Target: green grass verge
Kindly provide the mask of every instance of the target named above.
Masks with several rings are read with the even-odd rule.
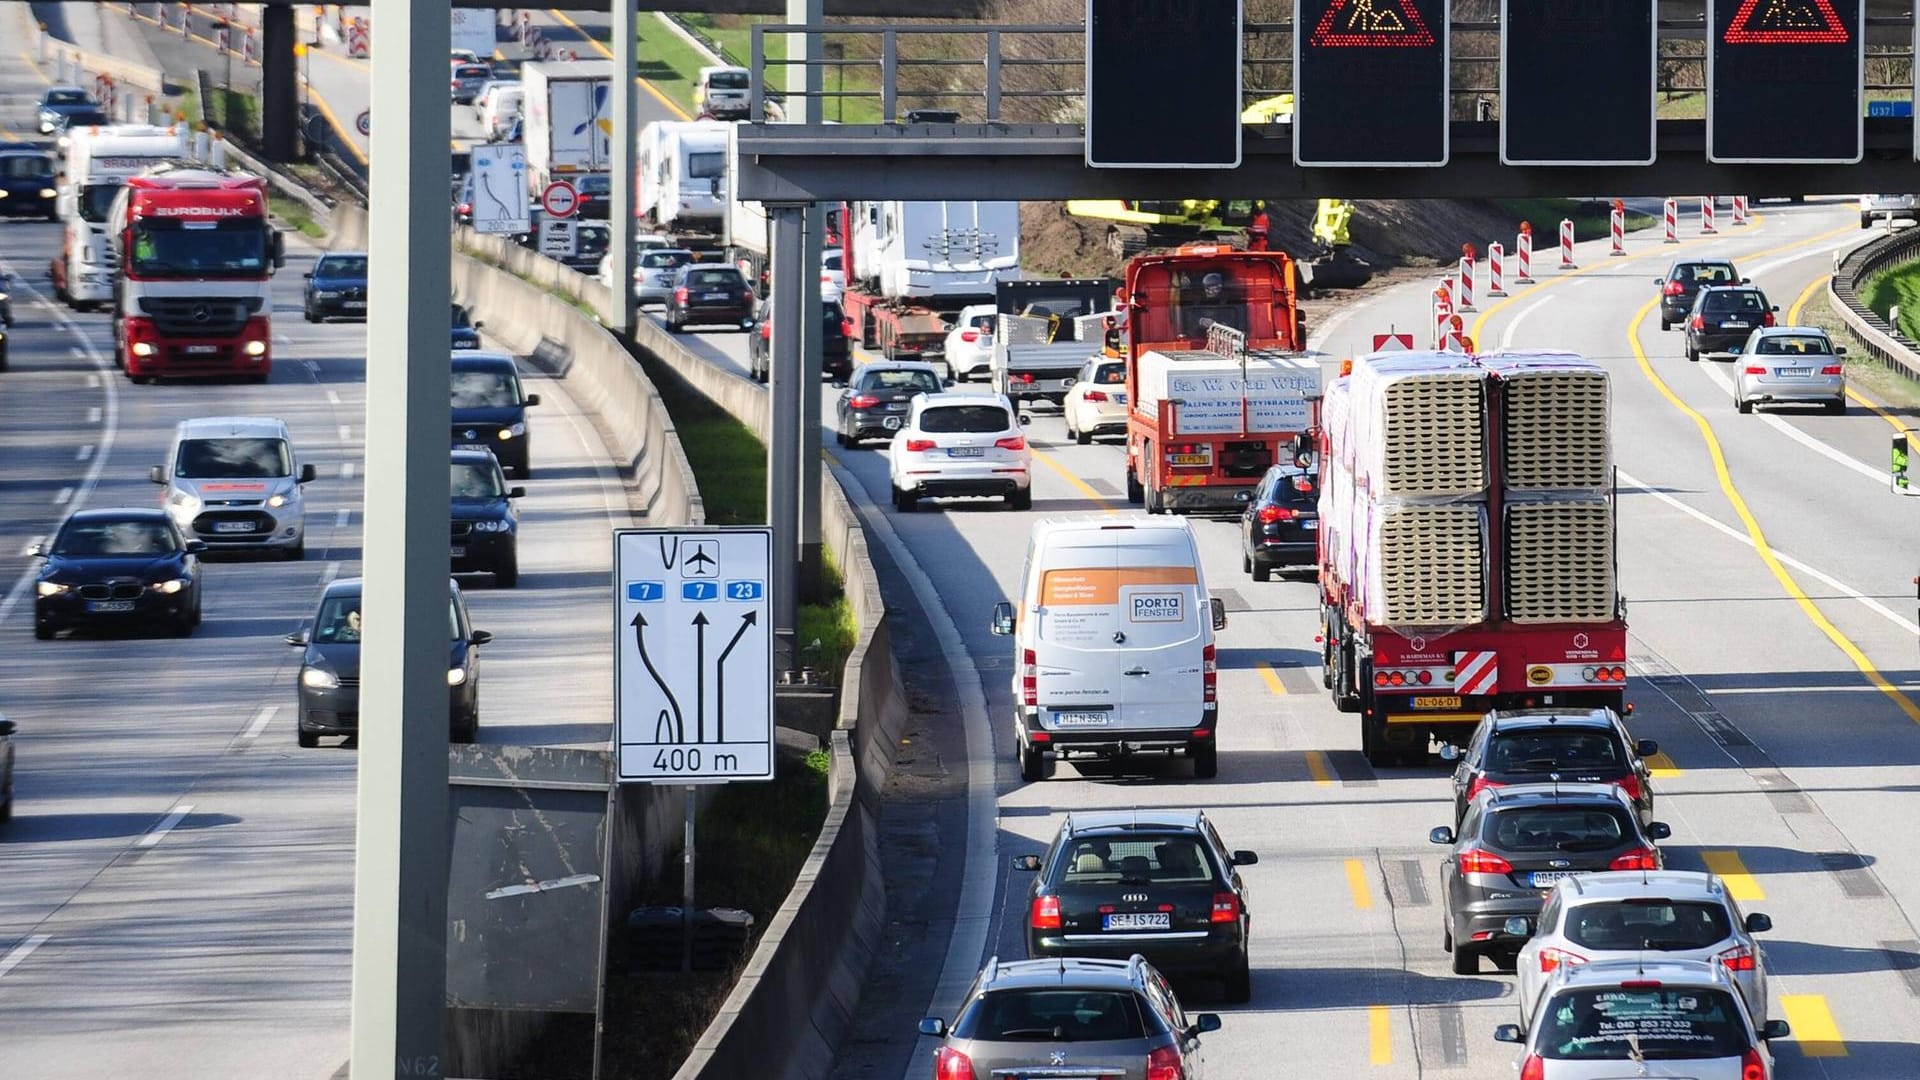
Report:
[[[1661,94],[1656,101],[1656,117],[1662,119],[1704,119],[1706,99],[1702,91],[1685,91],[1672,94]]]
[[[1834,302],[1824,286],[1809,300],[1797,320],[1800,324],[1818,326],[1826,330],[1837,345],[1847,347],[1848,355],[1844,360],[1849,385],[1870,397],[1896,409],[1920,409],[1920,382],[1882,364],[1867,351],[1865,344],[1852,333],[1836,312]]]
[[[1897,305],[1900,309],[1898,328],[1910,340],[1920,339],[1920,262],[1892,269],[1869,278],[1860,291],[1862,301],[1884,318],[1888,317],[1892,308]]]
[[[269,195],[268,202],[270,212],[306,236],[317,239],[325,236],[325,229],[314,221],[305,206],[289,198],[277,195]]]
[[[699,69],[707,63],[700,53],[671,30],[661,20],[644,15],[636,20],[638,74],[690,115],[697,113],[695,90]]]
[[[1504,212],[1520,220],[1526,220],[1533,225],[1536,251],[1558,244],[1559,222],[1564,219],[1573,220],[1577,237],[1589,238],[1606,235],[1610,227],[1610,203],[1600,200],[1580,200],[1553,198],[1495,200],[1495,204]],[[1655,222],[1655,218],[1629,210],[1625,216],[1625,227],[1629,232],[1651,227]]]
[[[651,362],[643,364],[673,420],[705,505],[708,525],[757,525],[766,523],[767,462],[765,445],[754,432],[696,391],[662,364]]]
[[[832,673],[836,682],[843,673],[845,661],[853,646],[858,632],[858,624],[844,590],[844,579],[832,551],[822,548],[822,596],[831,598],[823,603],[800,605],[797,613],[795,639],[800,665]]]

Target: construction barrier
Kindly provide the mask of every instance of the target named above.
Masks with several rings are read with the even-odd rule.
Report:
[[[1732,225],[1737,227],[1748,225],[1749,207],[1748,196],[1736,195],[1732,197]]]
[[[356,17],[349,27],[346,37],[348,45],[348,55],[353,58],[367,58],[370,54],[370,29],[366,19]]]
[[[1573,259],[1573,255],[1575,240],[1575,232],[1574,223],[1569,219],[1562,219],[1559,228],[1560,252],[1560,269],[1573,269],[1578,267]]]
[[[1533,282],[1530,271],[1532,251],[1532,237],[1530,222],[1522,222],[1516,239],[1516,283],[1529,284]]]
[[[215,28],[214,37],[216,48],[223,53],[230,50],[230,30],[227,24],[223,23]]]
[[[1455,310],[1462,312],[1474,310],[1474,294],[1473,273],[1475,253],[1471,245],[1463,245],[1463,253],[1459,263],[1457,282],[1457,291],[1455,295]]]
[[[1507,295],[1504,289],[1504,262],[1505,250],[1501,243],[1496,241],[1489,244],[1488,252],[1489,269],[1487,295],[1491,297],[1503,297]]]
[[[1664,200],[1663,208],[1664,238],[1663,242],[1669,244],[1678,243],[1677,230],[1677,198],[1669,197]]]
[[[1452,315],[1451,289],[1448,281],[1444,280],[1432,290],[1431,307],[1433,318],[1431,347],[1437,349],[1443,345],[1447,335]]]
[[[1443,350],[1464,353],[1474,353],[1474,344],[1472,338],[1466,335],[1463,317],[1457,314],[1450,317],[1448,324],[1448,330],[1440,346]]]
[[[257,47],[255,35],[253,29],[249,26],[243,40],[243,62],[248,63],[257,63]]]
[[[1715,226],[1715,206],[1716,198],[1712,196],[1701,196],[1700,201],[1701,222],[1700,229],[1702,235],[1713,235],[1717,233]]]
[[[1611,241],[1610,256],[1622,256],[1626,255],[1624,243],[1624,228],[1625,212],[1624,205],[1617,199],[1610,213],[1610,235]]]

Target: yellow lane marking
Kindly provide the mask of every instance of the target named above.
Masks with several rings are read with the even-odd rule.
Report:
[[[1052,455],[1035,450],[1032,457],[1064,479],[1082,494],[1098,503],[1103,512],[1114,515],[1119,512],[1107,497],[1095,490],[1080,477],[1053,460]]]
[[[1708,419],[1681,399],[1654,370],[1639,339],[1640,326],[1659,303],[1657,296],[1637,310],[1627,327],[1628,342],[1643,374],[1667,401],[1696,424],[1709,453],[1721,490],[1739,518],[1762,561],[1811,622],[1840,649],[1871,684],[1889,698],[1909,719],[1920,725],[1920,706],[1886,679],[1861,650],[1826,617],[1780,561],[1732,479],[1722,447]],[[1801,243],[1813,244],[1827,237],[1821,235]]]
[[[1345,873],[1355,908],[1361,910],[1371,910],[1373,903],[1365,864],[1358,859],[1346,859],[1345,864]]]
[[[1308,750],[1305,755],[1305,759],[1308,770],[1316,786],[1325,787],[1333,786],[1333,777],[1326,756],[1321,750]]]
[[[1287,692],[1276,671],[1268,661],[1257,661],[1256,668],[1260,673],[1270,692],[1278,696],[1285,696]]]
[[[1649,755],[1644,759],[1649,768],[1650,774],[1656,778],[1670,778],[1682,775],[1683,771],[1666,753],[1662,752]]]
[[[1374,1005],[1369,1007],[1370,1055],[1370,1065],[1391,1065],[1393,1060],[1391,1030],[1391,1011],[1388,1005]]]
[[[1701,857],[1709,872],[1718,876],[1724,881],[1730,895],[1740,901],[1760,901],[1765,899],[1765,894],[1757,880],[1745,867],[1738,853],[1732,850],[1707,850],[1701,852]]]
[[[1791,1029],[1791,1037],[1806,1057],[1848,1057],[1848,1050],[1823,995],[1810,994],[1806,995],[1784,995],[1778,999]]]
[[[635,83],[650,93],[658,102],[681,120],[691,120],[692,116],[651,82],[643,77],[636,77]],[[555,9],[549,9],[548,13],[565,25],[580,34],[587,44],[599,52],[607,59],[614,59],[613,53],[602,43],[585,31],[562,11]]]
[[[347,128],[340,121],[318,90],[309,83],[308,88],[310,100],[321,112],[339,136],[340,140],[359,163],[363,166],[368,165],[368,159],[365,152],[360,149]]]
[[[1786,320],[1787,325],[1798,325],[1799,316],[1816,291],[1825,285],[1832,278],[1831,274],[1817,276],[1799,295],[1787,311]]]

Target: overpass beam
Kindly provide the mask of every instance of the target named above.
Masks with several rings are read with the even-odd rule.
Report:
[[[777,668],[792,669],[799,666],[793,647],[797,620],[798,519],[803,493],[797,489],[802,394],[820,395],[818,380],[807,386],[803,377],[804,305],[790,301],[801,296],[805,281],[811,276],[817,289],[818,267],[809,271],[805,261],[805,212],[801,206],[768,206],[773,228],[771,287],[776,296],[786,297],[774,305],[769,354],[768,492],[766,517],[772,530],[772,600]]]
[[[262,4],[262,74],[261,149],[267,161],[282,163],[295,160],[301,126],[296,79],[299,69],[294,50],[296,34],[293,6],[286,4]]]
[[[821,405],[820,382],[823,363],[822,304],[820,274],[825,232],[826,205],[815,204],[807,208],[804,221],[804,272],[788,290],[799,298],[802,372],[798,425],[798,594],[809,601],[822,597]],[[823,69],[816,64],[824,54],[821,34],[789,35],[788,56],[810,62],[786,67],[788,101],[801,103],[800,114],[793,118],[811,126],[823,123]],[[787,0],[786,17],[789,24],[824,25],[824,0]]]

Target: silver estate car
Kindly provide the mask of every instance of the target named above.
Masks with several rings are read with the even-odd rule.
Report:
[[[163,506],[185,538],[206,541],[209,550],[272,551],[284,559],[297,560],[304,556],[304,503],[301,486],[315,479],[314,465],[297,463],[287,426],[279,419],[255,417],[210,417],[179,422],[166,463],[150,468],[149,479],[164,488]]]
[[[1522,1044],[1523,1052],[1517,1064],[1517,1080],[1612,1080],[1630,1076],[1709,1080],[1769,1080],[1773,1070],[1763,1043],[1790,1034],[1785,1021],[1760,1021],[1749,1010],[1724,967],[1701,961],[1628,959],[1565,967],[1557,970],[1527,1030],[1513,1024],[1499,1025],[1493,1034],[1497,1041]]]
[[[1561,880],[1550,894],[1537,920],[1510,919],[1507,931],[1530,938],[1517,956],[1517,1002],[1523,1024],[1558,969],[1606,960],[1658,955],[1661,959],[1694,960],[1722,965],[1731,975],[1754,1016],[1766,1016],[1768,1000],[1765,958],[1753,934],[1772,929],[1772,921],[1763,913],[1744,914],[1719,877],[1706,872],[1663,870],[1575,875]]]
[[[1735,354],[1734,404],[1740,413],[1751,413],[1756,404],[1821,404],[1831,413],[1842,413],[1846,410],[1845,347],[1835,347],[1825,331],[1816,327],[1796,326],[1757,328]]]

